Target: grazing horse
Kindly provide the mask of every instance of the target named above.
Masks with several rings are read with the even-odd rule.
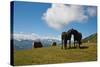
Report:
[[[71,29],[66,32],[62,32],[61,37],[62,43],[62,47],[61,47],[63,50],[63,47],[66,49],[67,47],[67,41],[69,41],[69,48],[71,48],[71,36],[74,35],[74,47],[77,47],[75,46],[76,42],[79,44],[79,48],[80,47],[82,36],[82,34],[76,30],[72,28],[73,29]],[[64,45],[64,46],[63,46],[63,45]]]
[[[69,32],[62,32],[61,36],[62,44],[61,50],[62,48],[63,50],[63,46],[66,50],[67,46],[67,42],[69,39],[69,44],[71,44],[71,36]]]
[[[52,46],[56,46],[57,44],[58,43],[54,42],[53,41]]]
[[[82,34],[76,30],[74,29],[69,30],[71,31],[70,34],[73,35],[74,35],[74,47],[76,47],[75,43],[76,45],[76,41],[79,45],[80,48],[80,44],[83,42],[81,42],[82,36]]]
[[[43,46],[41,42],[39,41],[40,42],[35,41],[34,43],[33,41],[33,47],[36,48],[42,48]]]
[[[77,34],[77,36],[74,36],[74,48],[75,46],[75,41],[77,41],[79,45],[79,48],[82,43],[81,41],[82,39],[82,35],[79,31]]]

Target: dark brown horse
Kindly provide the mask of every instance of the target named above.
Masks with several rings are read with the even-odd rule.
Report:
[[[67,44],[68,40],[70,45],[71,43],[71,36],[69,32],[62,32],[61,36],[62,44],[61,50],[62,49],[64,48],[65,50],[67,48]],[[69,45],[69,47],[70,47],[70,46]]]
[[[53,41],[52,46],[56,46],[57,44],[58,43],[54,42]]]
[[[82,42],[81,43],[82,38],[82,34],[76,30],[75,29],[71,29],[70,32],[71,35],[74,35],[74,48],[75,47],[77,46],[75,44],[78,43],[79,44],[79,48],[80,46]]]
[[[33,44],[34,49],[35,48],[39,48],[43,47],[42,43],[39,41],[40,42],[35,41]]]
[[[82,34],[76,30],[72,28],[72,29],[69,30],[67,32],[62,32],[62,34],[61,33],[62,47],[61,47],[63,49],[63,47],[66,49],[67,48],[67,43],[69,41],[69,49],[71,47],[71,36],[74,35],[74,47],[77,47],[75,45],[77,41],[77,43],[79,44],[79,48],[81,43],[81,39],[82,39]],[[64,45],[64,46],[63,46]]]

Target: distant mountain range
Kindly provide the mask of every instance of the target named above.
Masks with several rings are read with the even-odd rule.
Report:
[[[52,45],[53,42],[56,42],[57,44],[61,44],[60,40],[58,40],[60,39],[56,37],[44,36],[39,36],[38,34],[32,33],[16,33],[12,34],[13,36],[13,38],[12,38],[14,42],[14,48],[15,50],[28,49],[32,49],[33,45],[32,47],[32,43],[34,43],[34,41],[40,41],[42,43],[43,47],[47,47]]]
[[[32,45],[33,42],[37,40],[18,40],[14,39],[14,49],[17,50],[28,49],[32,49],[33,46]],[[53,42],[56,42],[59,46],[61,43],[61,41],[60,40],[52,39],[40,39],[42,40],[38,40],[42,43],[43,47],[47,47],[51,46]]]
[[[83,39],[82,42],[87,43],[85,42],[96,43],[97,41],[97,33],[95,33]]]
[[[15,38],[13,39],[14,43],[14,49],[17,50],[28,49],[32,49],[33,45],[31,44],[35,41],[40,41],[42,43],[43,47],[50,47],[54,41],[55,42],[57,43],[57,45],[61,45],[61,41],[56,39],[49,39],[51,38],[45,39],[33,39],[35,40],[28,38],[24,39],[20,38],[21,39],[16,38],[18,39]],[[95,33],[83,39],[82,42],[85,43],[89,42],[92,43],[96,43],[97,41],[97,33]]]
[[[28,49],[32,48],[32,45],[33,41],[31,40],[20,40],[22,41],[16,40],[14,38],[13,42],[14,40],[14,48],[15,50]]]

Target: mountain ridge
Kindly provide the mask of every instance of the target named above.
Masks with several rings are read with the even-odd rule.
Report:
[[[86,43],[87,42],[96,43],[97,41],[97,33],[94,33],[90,35],[82,40],[82,42]]]

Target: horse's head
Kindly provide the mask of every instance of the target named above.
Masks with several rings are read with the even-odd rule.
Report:
[[[75,29],[71,28],[72,29],[68,30],[68,33],[72,35],[73,34],[74,35],[76,31]]]

